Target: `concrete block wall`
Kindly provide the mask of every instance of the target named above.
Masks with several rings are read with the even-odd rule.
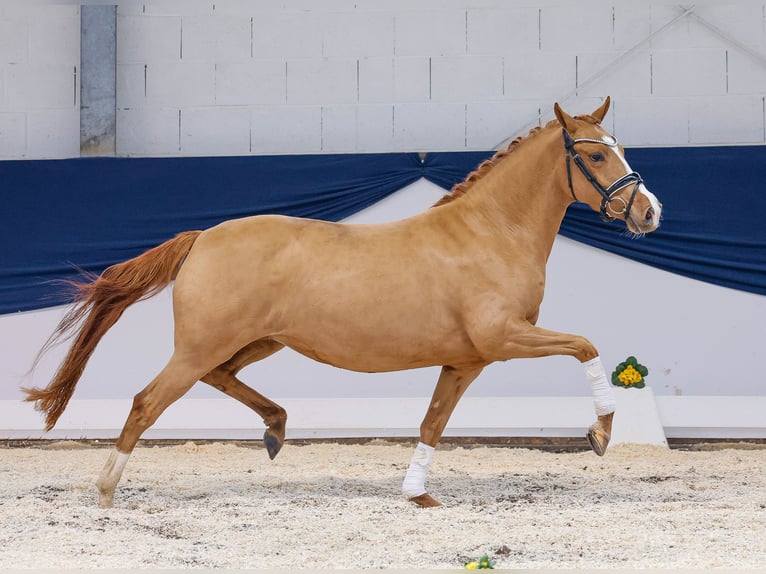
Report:
[[[75,156],[79,154],[79,106],[80,20],[79,7],[70,5],[43,6],[36,3],[2,2],[0,6],[0,159],[13,159]]]
[[[697,1],[689,14],[675,1],[567,0],[331,0],[321,1],[177,0],[117,1],[118,5],[117,60],[117,150],[120,155],[195,155],[464,150],[488,149],[551,118],[554,100],[575,113],[592,111],[606,94],[615,102],[607,123],[626,146],[766,143],[766,0]],[[77,155],[75,70],[79,43],[79,22],[76,6],[0,9],[0,157],[41,157]]]

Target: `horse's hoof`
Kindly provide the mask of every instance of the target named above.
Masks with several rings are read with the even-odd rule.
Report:
[[[280,451],[283,445],[283,443],[280,439],[273,435],[268,430],[264,432],[263,440],[268,454],[270,459],[273,460]]]
[[[424,507],[436,507],[441,506],[441,503],[426,493],[425,493],[418,496],[412,497],[409,500],[419,506]]]
[[[599,456],[604,456],[611,437],[611,433],[613,413],[609,413],[611,414],[599,416],[597,422],[590,427],[587,434],[587,438],[593,451]]]
[[[99,490],[99,508],[110,508],[113,506],[113,502],[114,492],[110,493]]]

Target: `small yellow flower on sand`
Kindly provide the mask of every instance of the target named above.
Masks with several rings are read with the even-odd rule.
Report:
[[[465,569],[472,570],[474,570],[478,568],[478,562],[470,562],[465,565]]]

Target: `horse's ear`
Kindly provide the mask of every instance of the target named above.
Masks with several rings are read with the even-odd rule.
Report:
[[[554,105],[554,112],[557,119],[563,128],[571,132],[571,126],[573,125],[574,119],[563,110],[557,102]]]
[[[598,122],[600,124],[605,116],[609,108],[610,104],[610,98],[611,97],[607,96],[603,104],[596,110],[591,114],[593,118],[595,118]]]

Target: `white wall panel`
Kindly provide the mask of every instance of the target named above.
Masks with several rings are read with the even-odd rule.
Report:
[[[117,21],[117,63],[140,63],[170,61],[176,61],[180,58],[181,50],[181,16],[155,16],[142,14],[136,15],[122,13],[121,4],[118,8]]]
[[[394,62],[393,91],[393,102],[421,102],[429,100],[431,87],[430,83],[429,68],[430,63],[428,59],[415,57],[399,57]]]
[[[317,58],[322,56],[322,11],[293,12],[265,11],[255,13],[253,20],[253,58]]]
[[[764,35],[764,3],[760,1],[745,0],[738,2],[707,2],[696,7],[695,14],[728,36],[754,49],[761,49],[766,48],[766,39]],[[703,25],[693,21],[689,27],[691,45],[697,47],[704,47],[710,44],[715,36]],[[720,37],[716,41],[721,42]]]
[[[739,112],[731,121],[722,116],[727,107],[749,113],[753,126],[763,126],[766,112],[750,99],[740,100],[734,96],[764,97],[766,85],[766,2],[760,0],[701,1],[689,8],[667,0],[646,3],[546,0],[513,5],[499,0],[335,1],[160,0],[118,4],[118,107],[140,126],[128,137],[117,138],[130,146],[117,153],[183,155],[176,138],[153,134],[143,148],[135,137],[150,121],[138,121],[137,112],[155,116],[159,110],[191,111],[203,108],[248,107],[258,118],[270,110],[281,123],[272,146],[264,132],[251,134],[247,153],[312,153],[332,149],[354,152],[377,152],[404,149],[473,149],[526,132],[539,116],[547,122],[555,100],[574,113],[588,112],[592,102],[611,94],[615,110],[606,122],[619,125],[631,145],[662,145],[764,143],[764,131],[742,125]],[[0,6],[0,111],[17,112],[78,107],[79,11],[77,6],[13,3]],[[18,157],[69,156],[79,135],[75,130],[55,145],[27,150],[25,133],[23,149],[14,144]],[[484,109],[495,109],[519,130],[499,136]],[[709,112],[709,102],[732,97],[732,105],[712,106],[722,112],[705,126],[697,123],[698,111]],[[442,116],[441,104],[462,105],[465,111],[439,125],[436,138],[430,125]],[[236,130],[229,141],[215,137],[224,150],[241,149],[242,135]],[[66,113],[47,115],[62,120],[41,131],[70,131]],[[401,107],[396,123],[396,106],[423,103],[420,114]],[[284,142],[282,132],[311,135]],[[321,108],[326,108],[327,133],[323,133]],[[307,108],[318,124],[305,125]],[[517,121],[513,110],[532,109]],[[293,115],[284,106],[302,108]],[[217,118],[213,112],[197,116]]]
[[[540,9],[535,6],[529,6],[510,9],[497,9],[469,10],[467,22],[467,51],[471,54],[481,54],[512,55],[517,52],[527,52],[539,49],[539,40]]]
[[[26,114],[17,112],[0,112],[0,159],[14,159],[21,158],[26,156]]]
[[[358,108],[347,106],[323,106],[321,112],[321,148],[323,152],[346,152],[357,149],[358,143]]]
[[[231,62],[246,61],[251,59],[252,39],[252,25],[251,18],[244,15],[214,15],[207,14],[182,17],[181,30],[181,58],[185,60],[198,60],[220,62]]]
[[[576,54],[572,52],[566,53],[532,52],[520,53],[504,58],[505,72],[505,94],[512,99],[544,98],[550,100],[549,106],[552,110],[553,103],[557,98],[574,90],[576,86]]]
[[[689,142],[689,104],[687,99],[683,98],[655,97],[651,98],[623,98],[615,102],[612,112],[614,123],[614,134],[624,146],[659,146],[684,144]],[[639,117],[651,119],[643,122],[634,121]]]
[[[493,102],[478,104],[470,104],[466,113],[466,135],[468,148],[476,149],[492,149],[504,140],[508,138],[508,134],[530,129],[541,123],[541,102],[515,100],[503,102]]]
[[[180,147],[182,153],[190,155],[244,155],[250,152],[250,110],[246,108],[233,108],[207,108],[182,110],[180,117]]]
[[[729,49],[726,56],[727,68],[727,92],[732,95],[745,94],[759,95],[762,96],[766,94],[766,55],[761,61],[750,55],[734,49]]]
[[[685,8],[679,4],[658,2],[650,4],[650,23],[653,36],[650,45],[652,50],[687,50],[691,48],[690,31],[694,25],[689,17],[677,18],[685,12]],[[665,32],[659,33],[663,28]]]
[[[400,151],[394,139],[394,126],[395,110],[393,105],[387,104],[379,104],[375,105],[360,105],[357,109],[357,135],[358,149],[367,150],[375,150],[387,152]]]
[[[358,99],[360,103],[383,103],[395,101],[394,92],[395,79],[394,68],[396,60],[390,57],[363,58],[359,60],[358,91]],[[425,100],[428,96],[427,75],[421,73],[420,77],[425,79]],[[428,59],[422,59],[427,70]]]
[[[27,24],[29,34],[28,41],[28,58],[31,63],[59,63],[72,66],[79,65],[80,33],[80,15],[75,6],[54,6],[39,7],[34,17],[28,19]]]
[[[297,148],[307,153],[321,152],[321,106],[280,106],[259,107],[251,109],[251,145],[253,153],[261,154],[284,153],[294,153]]]
[[[466,53],[466,10],[455,10],[447,11],[402,11],[397,13],[395,21],[395,56],[443,56],[460,55]]]
[[[462,102],[496,100],[502,98],[504,94],[504,67],[503,58],[499,56],[462,56],[458,57],[436,57],[431,59],[431,100],[437,102]]]
[[[287,67],[285,62],[281,60],[253,60],[243,62],[220,62],[215,65],[215,104],[220,106],[235,105],[251,105],[284,104],[286,100],[286,81]]]
[[[323,56],[328,57],[346,58],[353,57],[373,57],[394,56],[394,15],[389,12],[363,12],[351,11],[344,13],[330,12],[322,19],[323,41]]]
[[[600,1],[587,0],[583,1],[562,3],[554,7],[545,5],[541,11],[540,40],[541,49],[545,51],[593,51],[610,50],[613,46],[613,13],[610,5]]]
[[[79,109],[73,106],[67,109],[49,109],[30,111],[27,115],[27,154],[32,157],[74,157],[78,155],[80,150],[79,141],[70,135],[80,129],[80,120]]]
[[[7,64],[12,63],[16,64],[27,61],[28,31],[26,22],[10,18],[0,18],[0,64]]]
[[[696,98],[689,103],[689,139],[692,144],[704,144],[714,138],[722,143],[745,144],[763,142],[764,132],[764,123],[760,121],[763,116],[763,96],[733,96],[724,96],[701,98]]]
[[[394,141],[397,149],[411,151],[447,150],[465,147],[465,104],[448,103],[440,104],[396,104],[394,112]]]
[[[654,52],[652,60],[652,94],[659,96],[682,96],[721,95],[726,93],[726,50],[688,50],[658,51]]]
[[[148,105],[168,107],[209,106],[215,105],[215,66],[214,62],[192,61],[178,61],[174,62],[160,62],[148,64],[146,71],[146,100]]]
[[[652,69],[650,53],[641,51],[626,57],[622,57],[622,52],[610,51],[579,53],[577,57],[577,72],[578,94],[593,97],[602,97],[606,92],[613,98],[628,97],[650,97],[652,86]]]
[[[358,65],[357,60],[345,59],[323,59],[300,59],[288,61],[286,69],[286,86],[287,102],[293,104],[308,104],[318,102],[325,104],[337,104],[341,103],[352,104],[357,101],[358,87],[357,77],[358,71]]]
[[[654,21],[652,13],[652,5],[647,2],[619,2],[612,5],[613,17],[613,41],[611,49],[625,51],[633,48],[641,43],[652,34],[652,25]],[[642,49],[649,50],[648,45]]]
[[[148,73],[148,65],[141,63],[132,63],[128,64],[117,64],[116,77],[116,106],[118,109],[125,108],[137,108],[146,104],[146,81]]]
[[[118,109],[116,135],[118,148],[123,155],[155,155],[178,154],[180,146],[180,114],[178,109],[145,107],[134,109]]]
[[[24,110],[32,110],[44,108],[74,108],[76,101],[79,105],[79,85],[76,81],[76,71],[74,65],[64,64],[45,64],[13,64],[6,67],[5,79],[6,103],[9,109]],[[45,79],[43,88],[42,78]]]
[[[129,10],[132,8],[135,12],[140,13],[166,15],[175,15],[182,13],[186,15],[205,14],[213,14],[213,5],[221,3],[216,0],[151,0],[144,2],[129,2],[125,3],[125,10]],[[123,10],[123,5],[121,4],[119,9]]]

